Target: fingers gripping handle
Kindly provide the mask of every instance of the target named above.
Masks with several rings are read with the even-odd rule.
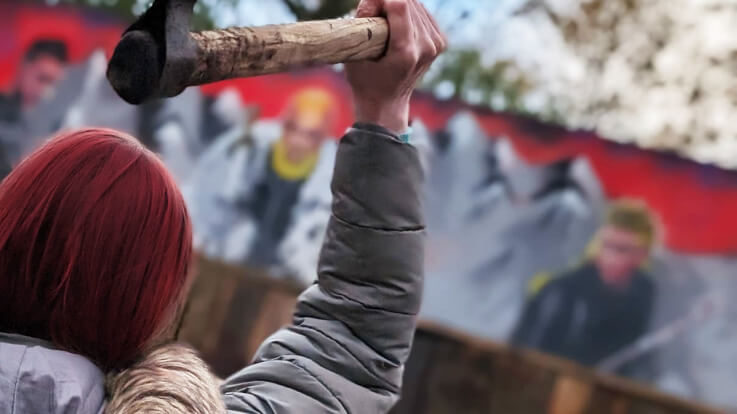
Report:
[[[380,58],[385,52],[389,34],[388,24],[384,18],[357,18],[302,22],[294,24],[255,27],[233,28],[195,33],[191,34],[197,49],[197,59],[194,71],[188,81],[188,85],[198,85],[228,79],[276,73],[304,67]]]

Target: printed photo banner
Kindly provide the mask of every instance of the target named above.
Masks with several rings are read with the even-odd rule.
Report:
[[[588,132],[570,131],[523,117],[468,107],[458,102],[442,102],[425,93],[418,93],[413,102],[413,117],[420,119],[432,130],[442,129],[450,117],[462,109],[472,109],[486,132],[492,138],[509,137],[520,153],[531,163],[544,163],[576,156],[588,157],[609,198],[633,197],[645,200],[658,215],[664,227],[664,244],[672,250],[685,253],[734,255],[737,251],[737,180],[737,172],[700,164],[674,155],[643,150],[632,146],[613,143]],[[12,80],[25,48],[38,38],[47,37],[63,40],[68,44],[71,62],[81,62],[96,49],[104,49],[109,57],[126,24],[102,12],[66,7],[44,7],[2,3],[0,9],[0,88],[6,89]],[[273,118],[279,115],[288,96],[307,85],[323,87],[332,91],[342,104],[334,132],[337,137],[352,123],[350,92],[340,74],[327,69],[222,82],[202,87],[204,94],[215,95],[229,88],[236,88],[246,105],[257,105],[262,118]]]

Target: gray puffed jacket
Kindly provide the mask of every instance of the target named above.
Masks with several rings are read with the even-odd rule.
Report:
[[[332,186],[334,197],[331,217],[319,262],[318,282],[301,294],[291,326],[279,331],[261,345],[253,363],[225,381],[220,390],[229,413],[386,413],[399,398],[404,363],[408,356],[421,300],[424,227],[420,204],[422,171],[416,150],[381,128],[370,125],[356,125],[342,140],[339,146]],[[102,412],[105,405],[104,376],[95,365],[81,356],[54,349],[43,341],[0,333],[0,414],[48,413],[89,414]]]

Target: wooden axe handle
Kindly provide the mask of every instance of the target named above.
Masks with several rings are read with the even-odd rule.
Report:
[[[293,24],[235,28],[191,33],[197,52],[195,69],[190,78],[189,86],[198,85],[229,79],[275,73],[312,66],[380,58],[385,52],[389,34],[388,24],[384,18],[356,18],[301,22]]]

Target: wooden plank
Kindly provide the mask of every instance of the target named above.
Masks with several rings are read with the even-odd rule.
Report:
[[[592,384],[581,380],[575,377],[565,376],[560,376],[556,381],[555,386],[550,397],[549,414],[585,414],[591,402],[591,397],[593,393],[593,388]]]
[[[253,357],[261,344],[265,340],[276,331],[291,322],[297,299],[296,296],[282,290],[272,290],[266,292],[258,318],[255,319],[249,336],[246,343],[245,354],[246,360],[250,361]]]
[[[439,346],[435,336],[421,331],[416,331],[411,354],[405,366],[404,378],[428,378],[433,369],[434,363]],[[428,381],[412,381],[403,384],[402,393],[402,398],[390,413],[394,414],[409,414],[426,412],[427,394]]]
[[[436,324],[421,323],[416,334],[413,349],[405,368],[403,397],[391,414],[473,414],[477,413],[530,414],[716,414],[720,411],[661,393],[651,387],[614,377],[603,375],[569,361],[532,351],[520,350],[496,342],[479,339]],[[202,259],[198,264],[199,277],[192,289],[188,310],[179,335],[195,344],[218,375],[225,376],[246,365],[262,341],[289,321],[300,289],[292,284],[266,277],[261,272],[226,265]]]
[[[216,375],[226,377],[249,363],[260,342],[291,320],[291,316],[300,288],[292,283],[273,279],[260,270],[237,267],[199,256],[196,267],[197,275],[189,296],[187,309],[178,338],[193,345],[210,365]]]
[[[508,392],[498,404],[493,412],[500,412],[517,414],[550,412],[553,403],[539,405],[535,408],[519,405],[520,400],[529,400],[531,390],[537,391],[546,389],[543,378],[569,378],[581,383],[590,384],[591,396],[585,413],[598,414],[616,413],[629,414],[651,413],[726,414],[723,411],[663,393],[649,386],[612,376],[599,373],[570,361],[533,351],[513,349],[507,345],[492,341],[479,339],[438,324],[423,322],[418,329],[423,332],[431,332],[437,336],[450,338],[469,347],[483,349],[497,358],[496,369],[504,375],[504,381],[524,388],[507,388]],[[527,376],[529,384],[525,386],[518,378],[524,372],[523,365],[538,372],[539,377]],[[556,391],[552,386],[548,395],[549,401],[553,401]],[[495,383],[494,387],[505,387],[504,383]],[[413,380],[406,377],[407,382]]]

